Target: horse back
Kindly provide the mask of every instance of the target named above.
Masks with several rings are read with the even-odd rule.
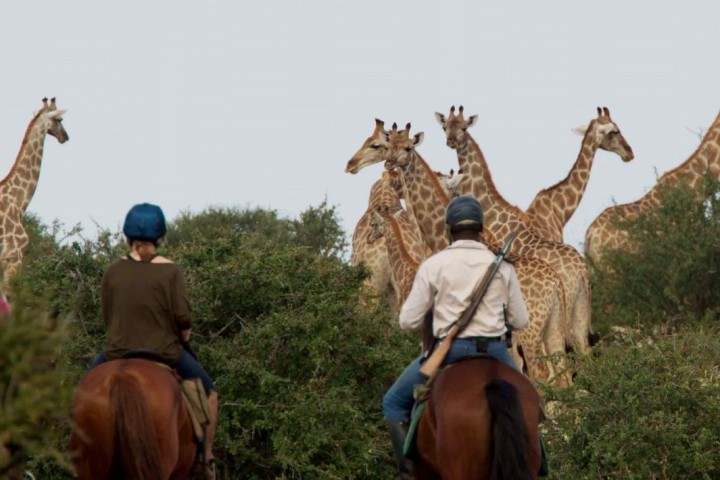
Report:
[[[527,450],[528,464],[536,464],[535,447],[539,450],[537,427],[540,413],[540,398],[532,383],[518,371],[496,360],[488,358],[475,358],[458,362],[440,372],[433,383],[425,413],[418,427],[418,447],[420,464],[440,475],[442,479],[491,478],[494,452],[492,446],[497,439],[491,405],[498,405],[494,398],[498,389],[517,399],[519,411],[516,415],[524,426],[530,445]]]
[[[103,363],[87,372],[77,389],[73,407],[73,429],[69,445],[72,459],[80,479],[89,478],[95,479],[110,478],[120,469],[121,457],[125,454],[123,445],[136,443],[145,445],[149,448],[157,446],[162,478],[169,478],[178,463],[183,469],[192,467],[195,448],[190,420],[181,396],[180,386],[171,370],[157,363],[140,359],[121,359]],[[118,405],[117,392],[119,388],[127,393]],[[136,399],[142,406],[140,410],[131,408]],[[123,427],[127,427],[121,439],[119,430]],[[122,414],[122,425],[118,425],[118,414]],[[123,442],[129,435],[130,442]]]

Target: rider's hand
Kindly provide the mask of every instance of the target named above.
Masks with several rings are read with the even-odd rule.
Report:
[[[189,327],[188,329],[182,330],[181,333],[181,337],[183,341],[188,342],[190,338],[191,333],[191,329]]]

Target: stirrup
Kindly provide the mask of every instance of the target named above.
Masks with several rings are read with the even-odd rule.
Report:
[[[207,461],[200,461],[195,463],[191,471],[191,478],[195,479],[210,480],[216,480],[216,472],[214,458]]]

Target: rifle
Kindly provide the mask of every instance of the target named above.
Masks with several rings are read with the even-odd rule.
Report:
[[[517,237],[517,232],[511,232],[505,243],[493,262],[488,269],[478,285],[473,292],[470,304],[458,319],[449,326],[449,330],[444,340],[435,350],[424,363],[420,370],[421,373],[429,377],[433,375],[441,365],[448,353],[450,349],[453,339],[468,325],[480,303],[498,269],[508,253],[513,240]]]

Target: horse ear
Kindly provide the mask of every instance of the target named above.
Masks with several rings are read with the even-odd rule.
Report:
[[[413,138],[413,146],[416,147],[420,145],[423,142],[424,138],[424,133],[422,132],[418,132]]]
[[[467,128],[471,127],[477,123],[478,116],[477,115],[473,115],[468,118]]]

